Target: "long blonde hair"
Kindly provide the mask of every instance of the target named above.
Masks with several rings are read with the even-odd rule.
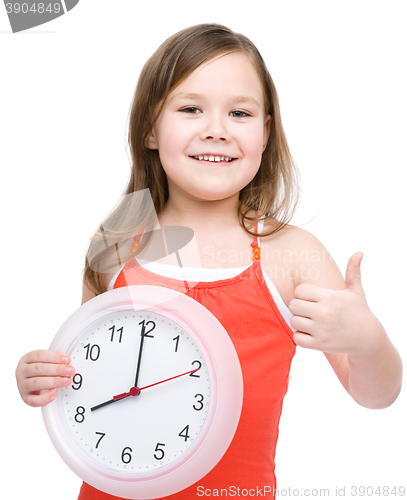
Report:
[[[160,161],[158,151],[148,149],[145,144],[147,135],[155,123],[169,94],[201,65],[221,53],[241,52],[249,57],[260,79],[264,93],[265,113],[271,116],[269,141],[263,153],[258,172],[251,182],[240,191],[238,212],[241,226],[250,234],[255,237],[253,211],[257,211],[259,215],[277,222],[263,236],[277,232],[291,220],[298,201],[299,189],[297,172],[288,145],[282,124],[277,93],[274,84],[261,55],[252,42],[246,37],[218,24],[201,24],[183,30],[168,38],[156,51],[142,69],[131,105],[128,136],[128,143],[132,161],[131,176],[125,191],[126,195],[148,189],[152,201],[149,205],[143,197],[134,197],[130,203],[126,197],[101,225],[91,241],[84,271],[84,281],[87,287],[98,294],[106,290],[100,275],[110,267],[106,263],[118,250],[118,242],[130,238],[145,224],[151,229],[151,217],[154,210],[159,216],[169,196],[166,176]],[[146,245],[147,237],[144,242],[140,250]]]

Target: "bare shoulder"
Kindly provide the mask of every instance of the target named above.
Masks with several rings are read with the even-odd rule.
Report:
[[[303,283],[308,283],[327,288],[338,289],[343,288],[343,278],[337,265],[329,252],[318,238],[307,230],[291,225],[287,225],[276,233],[261,239],[262,251],[262,265],[266,268],[265,271],[272,269],[274,277],[269,276],[274,283],[278,279],[281,283],[281,279],[290,284],[290,289],[294,292],[295,287]],[[271,222],[269,226],[265,226],[265,230],[271,228],[275,223]]]

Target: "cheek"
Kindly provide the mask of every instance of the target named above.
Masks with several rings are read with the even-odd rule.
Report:
[[[185,150],[189,143],[191,134],[183,127],[177,127],[176,125],[172,124],[165,129],[165,133],[160,139],[158,146],[160,157],[162,162],[167,162],[175,159],[179,159],[181,155],[185,154]]]
[[[244,145],[245,153],[247,157],[260,162],[263,150],[263,127],[257,126],[247,130],[242,138]]]

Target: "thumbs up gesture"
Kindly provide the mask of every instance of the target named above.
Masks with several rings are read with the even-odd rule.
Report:
[[[382,334],[383,328],[378,320],[369,309],[362,286],[360,266],[364,253],[358,252],[351,257],[348,263],[345,278],[345,284],[343,290],[332,290],[305,283],[298,285],[295,289],[295,298],[289,303],[289,308],[293,315],[290,323],[295,330],[294,341],[301,347],[319,350],[328,353],[345,353],[352,356],[363,356],[371,353],[377,346],[378,337]]]

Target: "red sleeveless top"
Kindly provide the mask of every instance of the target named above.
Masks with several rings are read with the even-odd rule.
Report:
[[[164,498],[171,500],[191,500],[195,498],[213,496],[227,496],[252,496],[272,499],[276,487],[274,458],[278,434],[278,427],[283,401],[288,385],[290,366],[295,350],[292,331],[280,313],[265,282],[259,260],[254,261],[252,265],[237,276],[219,281],[191,283],[154,274],[139,265],[135,258],[126,263],[116,280],[114,288],[135,285],[151,285],[167,287],[186,294],[199,302],[215,315],[229,334],[239,357],[243,374],[244,396],[241,416],[235,435],[229,448],[219,463],[204,477],[195,484],[180,492]],[[83,482],[78,500],[113,500],[119,498],[101,492]]]

